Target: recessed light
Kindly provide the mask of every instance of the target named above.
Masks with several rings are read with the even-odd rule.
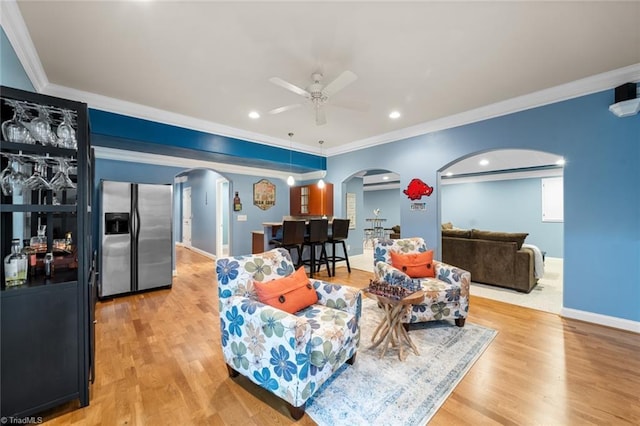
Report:
[[[565,165],[566,162],[564,158],[561,158],[557,160],[555,164],[561,166]]]
[[[399,111],[393,111],[389,114],[389,118],[394,119],[398,119],[401,115]]]
[[[385,180],[389,180],[389,177],[387,176],[383,176],[382,179]]]
[[[251,111],[248,115],[249,117],[253,119],[257,119],[260,118],[260,114],[259,113],[255,111]]]
[[[453,176],[453,172],[447,172],[446,175],[448,177]]]
[[[479,165],[483,166],[487,166],[489,164],[489,160],[485,159],[483,159],[479,161]]]

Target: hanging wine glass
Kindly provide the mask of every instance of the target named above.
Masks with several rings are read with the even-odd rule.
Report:
[[[43,176],[46,176],[47,165],[44,158],[39,157],[35,160],[37,161],[33,168],[33,172],[31,176],[25,181],[25,187],[26,187],[32,190],[50,190],[51,186]]]
[[[35,142],[31,136],[29,130],[24,124],[25,116],[25,111],[23,106],[19,102],[11,100],[7,100],[7,103],[15,110],[12,118],[3,122],[1,128],[3,137],[7,142],[34,144]]]
[[[12,172],[12,162],[11,157],[7,155],[2,153],[8,157],[8,162],[7,167],[0,172],[0,185],[3,195],[7,196],[11,196],[13,193],[12,188],[9,182],[9,178]]]
[[[7,177],[7,182],[6,184],[10,186],[11,195],[18,196],[22,195],[25,181],[26,181],[26,177],[22,170],[24,166],[24,164],[21,156],[15,155],[11,156],[9,160],[11,165],[11,173]],[[5,185],[3,177],[3,192]]]
[[[28,127],[32,136],[43,145],[57,146],[56,138],[51,128],[51,121],[49,115],[49,113],[45,107],[38,105],[37,108],[39,115],[31,121]]]
[[[55,175],[50,182],[51,188],[56,191],[60,191],[68,189],[75,189],[77,185],[73,183],[73,182],[68,175],[69,165],[65,159],[60,158],[58,161],[57,171],[56,171]]]
[[[77,142],[75,132],[73,125],[73,119],[71,111],[67,110],[63,110],[63,120],[57,128],[56,132],[58,139],[58,146],[70,149],[77,149]]]

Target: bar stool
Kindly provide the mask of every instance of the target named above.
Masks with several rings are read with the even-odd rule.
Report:
[[[270,240],[269,243],[274,245],[279,248],[286,248],[292,255],[292,249],[297,250],[297,262],[294,262],[297,267],[301,265],[302,255],[302,245],[304,242],[304,235],[306,226],[304,221],[290,220],[292,221],[284,220],[282,228],[282,238],[275,238]],[[293,262],[293,255],[292,260]]]
[[[332,230],[327,242],[331,244],[332,248],[331,254],[328,258],[328,260],[332,265],[332,273],[335,277],[335,263],[341,261],[346,261],[348,272],[351,272],[345,240],[348,238],[348,234],[350,219],[335,219],[334,217],[331,228]],[[336,244],[341,244],[343,249],[343,256],[336,256]]]
[[[305,246],[309,246],[309,258],[301,261],[301,265],[309,265],[310,269],[310,277],[312,278],[316,270],[316,261],[318,268],[318,273],[323,262],[326,266],[328,275],[331,276],[331,271],[328,260],[325,244],[328,239],[328,219],[311,219],[309,222],[309,233],[308,237],[305,237],[302,247],[303,255]],[[321,248],[319,257],[317,259],[317,247]]]

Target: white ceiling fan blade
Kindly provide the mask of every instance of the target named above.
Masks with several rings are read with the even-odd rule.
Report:
[[[310,93],[303,89],[277,77],[273,77],[269,79],[270,82],[290,91],[304,97],[309,98],[311,97]]]
[[[316,125],[322,125],[326,124],[326,116],[324,108],[322,106],[318,106],[315,108],[316,112]]]
[[[330,83],[322,90],[323,96],[330,97],[350,84],[354,82],[358,78],[356,74],[348,70],[347,70]]]
[[[290,104],[292,105],[288,105],[276,108],[267,112],[270,114],[277,114],[293,109],[297,108],[302,106],[302,104]]]

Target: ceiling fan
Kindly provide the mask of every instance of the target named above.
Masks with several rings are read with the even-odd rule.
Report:
[[[278,77],[273,77],[269,79],[270,82],[305,98],[311,102],[314,107],[317,125],[322,125],[326,124],[326,115],[324,110],[324,106],[331,96],[343,89],[359,78],[352,71],[346,70],[326,86],[322,84],[323,75],[319,71],[312,74],[313,83],[309,85],[306,89],[301,88]],[[292,104],[273,109],[268,113],[272,114],[278,114],[302,106],[302,104]]]

